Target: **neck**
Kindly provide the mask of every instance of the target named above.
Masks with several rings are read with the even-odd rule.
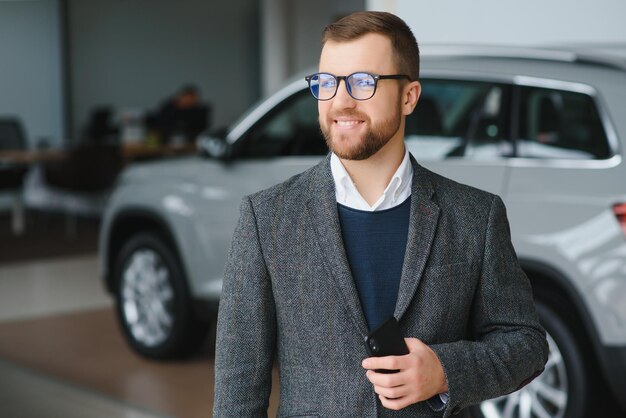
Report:
[[[383,148],[381,148],[377,153],[365,160],[357,161],[340,159],[346,170],[350,176],[358,191],[369,205],[373,205],[381,196],[390,182],[394,174],[402,162],[405,154],[404,142],[402,137],[392,138]]]

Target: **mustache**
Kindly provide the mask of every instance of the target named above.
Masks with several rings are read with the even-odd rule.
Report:
[[[340,112],[329,113],[326,117],[330,120],[335,120],[342,117],[352,118],[362,120],[368,120],[369,118],[364,114],[360,112],[356,111],[342,111]]]

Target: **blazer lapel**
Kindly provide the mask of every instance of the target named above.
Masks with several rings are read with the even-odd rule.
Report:
[[[307,203],[307,208],[316,236],[316,240],[324,258],[323,261],[336,284],[340,294],[354,324],[364,338],[368,332],[367,325],[358,294],[351,272],[345,251],[338,214],[335,192],[335,187],[330,168],[330,158],[328,158],[317,167],[316,180],[312,185]]]
[[[435,233],[440,210],[438,206],[431,199],[434,192],[427,171],[418,164],[411,155],[411,162],[413,166],[413,173],[411,199],[411,212],[406,250],[399,288],[399,292],[394,314],[395,318],[400,320],[414,296],[422,276],[431,248]]]

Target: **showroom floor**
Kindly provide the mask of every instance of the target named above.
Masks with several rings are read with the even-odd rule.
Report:
[[[96,249],[97,228],[78,224],[78,229],[68,232],[61,218],[58,230],[48,225],[44,235],[37,233],[39,227],[30,229],[21,237],[11,237],[0,218],[0,416],[21,418],[66,417],[116,418],[173,417],[190,418],[211,416],[213,389],[213,359],[208,346],[194,358],[179,362],[158,362],[142,359],[129,350],[119,332],[111,302],[98,277]],[[277,401],[275,392],[272,396],[270,411],[275,414]],[[10,252],[15,261],[6,260]]]

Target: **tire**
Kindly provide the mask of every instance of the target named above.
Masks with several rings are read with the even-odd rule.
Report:
[[[131,348],[142,356],[154,359],[171,359],[188,357],[198,349],[208,330],[208,324],[199,321],[194,315],[185,277],[178,258],[166,240],[154,233],[143,232],[134,235],[123,245],[116,259],[114,271],[115,286],[116,313],[125,338]]]
[[[543,373],[529,384],[520,390],[506,396],[486,401],[471,409],[472,417],[479,418],[583,418],[588,417],[587,409],[589,402],[589,393],[591,389],[590,376],[584,360],[582,348],[565,322],[554,311],[542,304],[538,303],[537,310],[542,324],[546,330],[548,340],[550,348],[550,354]]]

